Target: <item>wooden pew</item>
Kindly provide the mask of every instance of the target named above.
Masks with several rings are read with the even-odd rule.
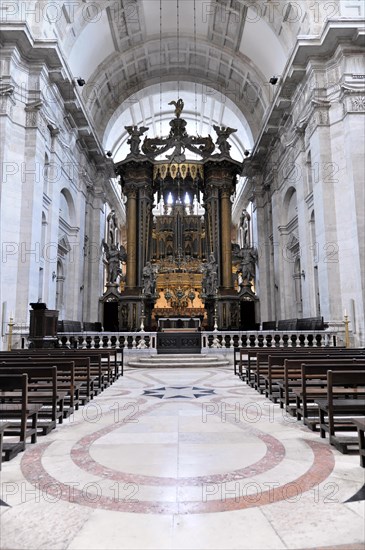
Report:
[[[320,426],[320,435],[323,439],[328,432],[330,444],[334,446],[342,453],[347,453],[349,446],[358,445],[358,437],[350,436],[344,437],[336,435],[336,432],[355,431],[352,417],[357,416],[363,416],[365,411],[365,399],[358,398],[357,392],[357,388],[364,386],[365,371],[335,371],[329,370],[327,373],[327,398],[318,400],[316,402],[319,408]],[[334,392],[334,387],[342,387],[347,390],[346,394],[346,398],[337,398]]]
[[[269,355],[267,363],[267,368],[261,368],[260,379],[261,377],[260,383],[262,386],[262,392],[266,394],[264,395],[274,402],[280,401],[282,408],[283,404],[280,398],[281,394],[280,389],[280,385],[284,381],[285,373],[285,360],[295,360],[299,361],[298,371],[300,369],[300,365],[302,361],[313,358],[329,357],[333,354],[326,349],[328,351],[315,351],[311,349],[302,349],[295,352],[288,351],[282,354]]]
[[[246,379],[247,384],[254,388],[255,384],[255,375],[256,371],[257,359],[258,354],[260,354],[263,361],[265,354],[266,356],[270,355],[277,354],[281,355],[284,351],[288,352],[288,348],[279,348],[258,348],[252,349],[248,348],[242,348],[240,351],[239,375],[242,380]],[[247,355],[247,359],[244,363],[243,358],[244,355]],[[243,374],[243,367],[247,368],[246,369],[246,375]]]
[[[105,349],[101,347],[92,349],[84,348],[67,348],[59,347],[61,348],[49,349],[36,349],[32,348],[28,349],[14,350],[10,353],[24,354],[29,355],[34,354],[38,355],[42,354],[51,355],[59,355],[86,356],[92,358],[92,357],[101,355],[103,362],[107,363],[108,367],[106,368],[106,372],[110,371],[112,376],[113,381],[121,375],[123,375],[123,358],[124,356],[123,349]],[[117,359],[120,354],[121,358]],[[3,352],[0,352],[0,357]]]
[[[365,434],[364,436],[365,428],[365,418],[353,418],[352,421],[355,425],[357,427],[358,433],[359,446],[360,458],[360,465],[365,468]]]
[[[26,357],[13,357],[0,363],[5,367],[23,368],[25,369],[31,366],[37,366],[41,365],[50,367],[51,366],[57,366],[57,387],[60,392],[65,392],[63,413],[65,418],[69,417],[73,412],[79,408],[80,400],[80,388],[83,382],[75,382],[75,365],[74,361],[53,358],[51,359],[44,357],[39,358],[35,357],[30,358]],[[4,359],[4,355],[1,355],[2,359]]]
[[[38,414],[38,429],[44,435],[48,434],[51,430],[55,428],[58,420],[61,424],[63,420],[64,402],[67,392],[60,392],[57,385],[57,368],[54,366],[50,367],[28,366],[17,366],[17,364],[0,364],[0,375],[28,374],[28,403],[34,403],[41,404],[42,407]]]
[[[324,348],[322,352],[311,350],[293,353],[288,352],[286,356],[282,355],[278,355],[270,356],[268,364],[267,374],[262,376],[265,386],[265,395],[274,402],[279,401],[281,409],[289,405],[288,396],[288,391],[285,395],[285,358],[292,361],[299,360],[296,368],[298,376],[300,374],[301,364],[303,362],[313,361],[318,359],[320,361],[338,358],[338,359],[351,360],[356,357],[365,359],[364,350],[338,350],[338,348]],[[295,365],[293,362],[293,371],[290,375],[294,376]],[[291,379],[296,380],[295,377]]]
[[[9,460],[25,449],[27,437],[31,437],[31,443],[36,443],[37,439],[37,431],[38,413],[42,406],[38,404],[29,403],[28,398],[28,378],[27,374],[17,375],[0,375],[0,420],[9,424],[4,431],[4,436],[15,436],[19,438],[16,442],[4,440],[2,450],[5,460]]]
[[[328,370],[365,370],[365,361],[357,359],[352,360],[340,359],[336,358],[329,361],[313,361],[310,363],[303,363],[301,366],[301,386],[292,389],[296,399],[296,414],[298,420],[302,419],[305,425],[314,431],[319,421],[318,412],[318,408],[315,404],[316,399],[319,399],[327,395],[327,374]],[[333,390],[336,396],[346,395],[347,390],[340,387]],[[364,381],[364,388],[358,388],[358,395],[365,395],[365,379]],[[316,418],[311,413],[317,414]]]
[[[234,347],[234,359],[233,363],[234,369],[234,374],[237,375],[239,371],[238,370],[238,366],[240,365],[241,359],[241,350],[243,350],[244,349],[240,347],[236,347],[235,349]]]
[[[74,388],[75,392],[74,405],[77,411],[79,404],[84,404],[92,399],[98,391],[98,387],[102,372],[99,364],[93,371],[93,377],[91,373],[90,358],[82,355],[77,355],[53,354],[41,352],[40,354],[34,353],[29,354],[25,353],[19,353],[8,352],[0,354],[0,360],[8,362],[20,362],[24,361],[45,366],[48,365],[60,365],[64,363],[69,364],[72,358],[75,367]]]
[[[2,459],[3,441],[4,437],[4,433],[6,430],[6,429],[10,427],[10,423],[6,422],[0,422],[0,471],[1,469]]]
[[[296,394],[294,393],[294,389],[300,387],[302,382],[301,377],[301,366],[296,360],[290,359],[286,361],[284,368],[284,381],[278,383],[280,391],[280,402],[283,408],[292,415],[296,415]],[[365,363],[365,358],[360,358],[333,355],[329,357],[318,359],[318,362],[326,366],[328,371],[332,365],[343,363],[344,367],[351,369],[352,365],[357,364],[361,365]],[[317,359],[312,359],[312,361],[317,361]],[[308,358],[305,362],[309,362]]]
[[[261,348],[250,349],[246,350],[247,358],[246,365],[246,382],[252,387],[261,387],[258,376],[256,371],[257,367],[257,356],[260,355],[260,369],[262,375],[267,374],[264,372],[265,366],[265,356],[275,356],[282,357],[286,355],[290,356],[300,354],[316,354],[331,353],[331,349],[340,352],[346,348],[313,347],[305,347],[299,346],[297,347],[285,347],[281,348],[277,347]],[[240,371],[242,371],[243,362],[240,358]],[[361,351],[365,354],[364,350]],[[245,351],[243,349],[241,353]]]

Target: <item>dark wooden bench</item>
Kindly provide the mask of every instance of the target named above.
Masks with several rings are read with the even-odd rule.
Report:
[[[365,361],[365,355],[363,350],[338,350],[338,348],[323,348],[322,352],[314,349],[298,351],[295,353],[287,352],[286,356],[282,355],[269,356],[267,374],[263,374],[263,378],[265,386],[265,395],[275,402],[278,400],[281,408],[291,409],[287,412],[293,412],[293,409],[289,405],[289,396],[288,381],[291,380],[294,387],[299,385],[301,370],[301,363],[317,361],[327,361],[341,359],[351,361],[354,359],[363,357]],[[287,376],[285,376],[285,360],[292,361],[287,365],[293,369],[287,372]],[[296,397],[291,396],[294,403]]]
[[[301,386],[292,389],[296,399],[296,413],[298,421],[302,419],[303,423],[314,431],[319,423],[318,408],[315,404],[316,399],[319,399],[327,395],[327,374],[328,370],[365,370],[365,361],[355,359],[353,360],[339,359],[337,358],[330,361],[313,361],[310,363],[303,363],[301,366]],[[334,387],[333,392],[338,397],[347,393],[346,388],[338,387]],[[357,388],[357,394],[364,396],[365,380],[364,381],[364,388]]]
[[[75,391],[74,404],[75,409],[78,409],[79,403],[84,404],[94,397],[100,391],[99,388],[102,372],[101,365],[98,363],[91,373],[90,358],[86,355],[82,355],[59,353],[51,353],[44,351],[39,353],[35,352],[27,353],[17,351],[13,352],[0,353],[0,361],[25,361],[43,365],[60,365],[64,363],[68,363],[73,362],[75,367],[74,386]]]
[[[261,348],[257,348],[253,350],[246,350],[247,360],[245,364],[246,368],[246,382],[252,387],[258,388],[264,387],[264,380],[260,381],[260,377],[257,372],[257,357],[260,356],[259,362],[261,375],[267,375],[268,371],[265,373],[265,356],[267,365],[268,367],[268,357],[271,356],[275,357],[296,356],[300,354],[306,355],[307,354],[326,354],[338,351],[342,351],[343,348],[315,347],[306,347],[302,346],[294,347],[288,347],[277,348],[275,347]],[[243,361],[241,359],[240,364],[240,369],[242,370]],[[281,360],[280,365],[284,364]]]
[[[101,348],[92,350],[86,349],[70,349],[40,350],[36,349],[20,350],[14,350],[11,352],[0,352],[0,362],[2,357],[7,359],[15,356],[38,357],[55,358],[67,360],[74,360],[76,369],[76,381],[82,380],[81,368],[82,360],[90,362],[88,375],[92,379],[87,381],[87,390],[81,389],[80,395],[80,399],[87,400],[91,399],[116,380],[121,375],[123,375],[123,350],[113,349],[109,349],[105,350]],[[120,360],[117,356],[121,355]]]
[[[234,369],[234,374],[237,375],[238,373],[238,367],[240,363],[241,354],[241,350],[242,350],[245,348],[237,347],[235,348],[234,349],[234,359],[233,363]]]
[[[288,348],[279,348],[272,347],[268,348],[245,349],[247,350],[242,349],[240,355],[239,372],[241,379],[245,378],[248,385],[255,387],[256,378],[257,356],[260,355],[261,357],[261,362],[264,362],[264,358],[269,356],[276,354],[280,355],[288,352]],[[243,356],[245,353],[247,356],[247,360],[243,361]],[[243,375],[243,366],[246,370],[246,375]]]
[[[357,427],[358,433],[359,446],[360,458],[360,465],[365,468],[365,438],[364,434],[365,430],[365,418],[353,418],[352,421],[355,425]]]
[[[4,422],[0,422],[0,469],[1,471],[2,456],[3,444],[4,434],[7,428],[10,427],[10,423]]]
[[[66,358],[58,360],[55,358],[50,359],[43,356],[39,358],[34,356],[30,358],[25,356],[12,357],[4,360],[4,355],[1,356],[2,360],[0,364],[6,367],[23,368],[27,368],[30,366],[37,366],[41,365],[46,367],[55,366],[57,367],[57,386],[58,390],[65,393],[63,414],[65,418],[69,417],[73,412],[79,408],[80,400],[80,389],[82,386],[83,382],[76,382],[75,377],[75,365],[74,361],[67,360]]]
[[[11,459],[25,449],[27,437],[31,437],[31,443],[36,443],[37,439],[37,431],[38,413],[42,405],[28,402],[28,378],[27,374],[15,375],[0,375],[0,420],[8,423],[3,433],[5,437],[9,436],[18,438],[16,441],[8,441],[4,438],[2,452],[6,461]]]
[[[298,371],[300,367],[301,362],[307,360],[305,359],[328,357],[336,353],[335,351],[331,352],[328,348],[294,348],[294,350],[288,348],[284,353],[278,354],[269,354],[266,365],[259,366],[257,376],[261,393],[265,393],[265,396],[274,402],[280,401],[282,408],[283,404],[280,400],[280,383],[283,383],[285,372],[285,360],[295,360],[299,361]]]
[[[279,397],[281,405],[288,412],[296,416],[297,400],[297,394],[295,390],[300,387],[302,383],[301,372],[301,366],[298,361],[289,358],[284,367],[284,380],[278,383],[280,391],[280,397]],[[329,370],[333,366],[338,369],[338,366],[342,364],[345,370],[347,367],[350,371],[354,365],[354,371],[359,366],[360,370],[365,363],[365,357],[360,356],[356,357],[351,357],[350,355],[342,354],[340,356],[336,354],[324,357],[323,356],[316,358],[312,357],[304,360],[305,364],[310,362],[323,365]],[[312,382],[313,386],[317,384],[316,382]]]
[[[318,400],[316,402],[319,408],[320,428],[320,437],[325,438],[328,432],[330,444],[334,446],[342,453],[347,453],[350,446],[358,446],[358,436],[339,436],[336,432],[342,432],[355,431],[355,427],[353,421],[353,417],[359,416],[363,416],[365,412],[365,399],[359,398],[356,394],[358,387],[363,387],[364,383],[365,371],[335,371],[329,370],[327,373],[327,398]],[[338,398],[333,390],[335,386],[337,387],[341,386],[347,390],[346,397]]]
[[[6,364],[2,363],[0,366],[0,375],[28,374],[28,403],[35,403],[43,405],[38,414],[38,423],[37,427],[40,433],[45,435],[55,428],[57,421],[61,424],[63,420],[64,404],[64,400],[66,396],[66,392],[59,391],[57,384],[57,367],[25,366],[17,366],[17,364]]]

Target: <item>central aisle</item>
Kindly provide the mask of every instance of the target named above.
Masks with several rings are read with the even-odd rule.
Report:
[[[2,506],[0,547],[4,549],[244,549],[271,549],[329,547],[363,548],[364,530],[364,502],[344,503],[364,485],[364,471],[359,467],[359,456],[341,455],[313,433],[234,377],[231,366],[213,369],[126,369],[125,376],[75,414],[74,418],[34,445],[28,445],[27,451],[9,463],[3,464],[1,498],[9,506]]]

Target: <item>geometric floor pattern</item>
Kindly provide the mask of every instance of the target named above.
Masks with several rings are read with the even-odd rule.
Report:
[[[215,390],[211,389],[198,387],[194,386],[176,386],[166,387],[162,387],[146,390],[144,390],[143,395],[147,396],[154,397],[161,399],[188,399],[205,397],[211,395],[215,395]]]
[[[363,495],[364,473],[357,455],[343,455],[272,403],[247,386],[233,375],[233,368],[191,369],[125,370],[125,375],[46,437],[39,437],[37,445],[28,445],[25,452],[4,465],[1,473],[0,542],[1,549],[187,549],[306,549],[321,548],[363,550],[365,516]]]

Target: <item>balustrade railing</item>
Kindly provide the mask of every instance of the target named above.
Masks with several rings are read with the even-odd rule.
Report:
[[[257,331],[203,331],[202,336],[202,349],[220,349],[228,351],[238,347],[249,348],[290,347],[331,347],[336,346],[336,334],[328,331]],[[58,337],[61,346],[86,348],[93,349],[106,348],[133,349],[137,350],[146,349],[156,349],[157,332],[150,332],[96,333],[88,332],[86,333],[59,333]]]

